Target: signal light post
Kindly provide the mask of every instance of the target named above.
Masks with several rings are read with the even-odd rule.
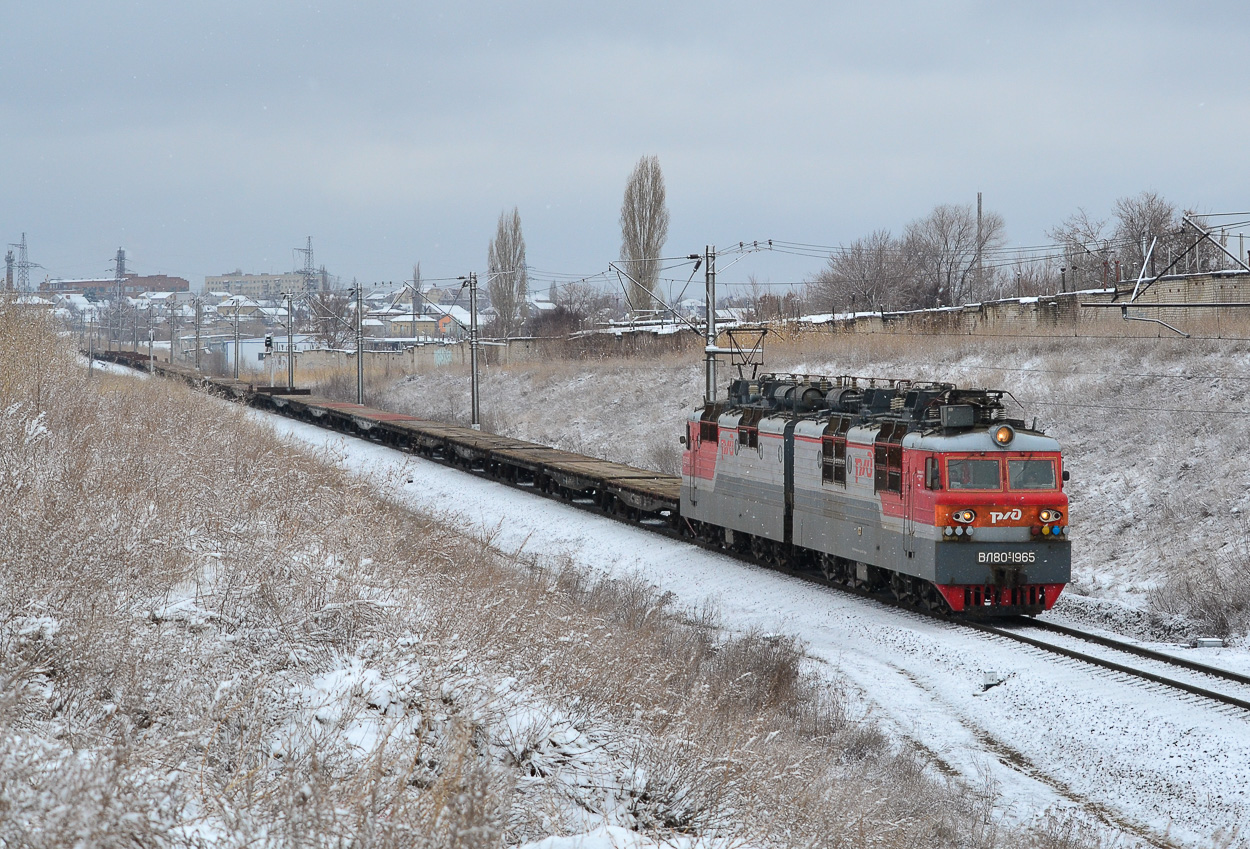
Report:
[[[287,306],[287,314],[286,319],[288,346],[287,348],[288,370],[288,382],[287,386],[288,392],[294,388],[294,363],[293,330],[294,315],[293,310],[293,293],[283,293]]]

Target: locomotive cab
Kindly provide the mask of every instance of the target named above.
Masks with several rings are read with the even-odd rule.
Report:
[[[1020,432],[1004,426],[923,441],[955,443],[945,447],[938,445],[925,462],[930,471],[925,482],[927,495],[932,500],[933,584],[954,612],[984,611],[1034,613],[1051,608],[1070,575],[1069,516],[1067,495],[1063,491],[1062,457],[1054,440],[1039,434]]]

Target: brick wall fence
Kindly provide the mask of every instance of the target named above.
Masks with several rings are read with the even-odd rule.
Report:
[[[1180,275],[1161,278],[1139,295],[1136,303],[1131,303],[1132,282],[1122,283],[1114,302],[1115,290],[1098,290],[995,301],[964,306],[906,312],[861,314],[821,325],[809,325],[807,329],[856,333],[933,333],[968,335],[1057,336],[1153,336],[1176,335],[1156,322],[1126,321],[1119,306],[1127,306],[1128,316],[1157,319],[1194,335],[1244,336],[1250,327],[1250,273],[1229,271],[1197,275]],[[1145,306],[1159,303],[1212,304],[1213,306],[1180,308]],[[1246,304],[1246,308],[1214,306],[1229,303]],[[1112,304],[1116,307],[1095,307],[1088,304]]]

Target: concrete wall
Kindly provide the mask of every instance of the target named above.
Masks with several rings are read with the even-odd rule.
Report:
[[[1125,321],[1119,306],[1128,305],[1128,315],[1161,320],[1189,333],[1222,336],[1226,327],[1240,334],[1250,320],[1250,272],[1221,272],[1210,274],[1164,277],[1140,294],[1135,305],[1130,302],[1132,284],[1121,284],[1120,295],[1113,303],[1111,290],[1056,294],[1033,298],[1013,299],[956,307],[900,313],[864,314],[834,322],[836,331],[858,333],[931,333],[996,336],[1059,335],[1087,336],[1091,335],[1142,336],[1173,335],[1171,331],[1155,322]],[[1140,305],[1155,303],[1245,303],[1247,308],[1229,307],[1152,308]],[[1088,305],[1115,303],[1114,307],[1097,307]],[[830,330],[829,324],[808,328]]]

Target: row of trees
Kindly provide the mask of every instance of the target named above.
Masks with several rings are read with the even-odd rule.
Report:
[[[1095,219],[1080,209],[1046,234],[1056,243],[1040,251],[1008,253],[1005,249],[1005,222],[999,213],[984,212],[979,223],[973,204],[936,206],[929,215],[909,223],[899,237],[887,230],[877,231],[834,250],[824,268],[809,280],[806,293],[809,305],[820,311],[915,309],[1023,295],[1032,295],[1112,285],[1117,279],[1135,277],[1144,269],[1147,276],[1163,272],[1171,265],[1180,272],[1202,272],[1227,267],[1227,256],[1209,240],[1197,243],[1198,231],[1183,221],[1185,215],[1207,230],[1207,224],[1192,212],[1183,212],[1155,192],[1117,199],[1111,219]]]
[[[928,216],[909,223],[900,237],[881,229],[833,252],[826,267],[809,282],[809,298],[819,304],[827,304],[826,309],[842,311],[935,306],[944,303],[958,303],[984,297],[992,287],[992,267],[987,278],[985,257],[1005,244],[1004,219],[994,211],[982,214],[979,228],[975,209],[972,205],[943,204],[936,207]]]
[[[638,162],[627,180],[620,218],[621,234],[620,264],[626,284],[625,289],[628,307],[635,312],[653,309],[661,267],[661,253],[668,236],[669,218],[663,174],[657,156],[644,156]],[[491,304],[497,314],[495,332],[504,337],[515,335],[528,319],[529,278],[526,265],[525,244],[519,212],[516,207],[500,214],[495,234],[488,246],[486,284]],[[554,314],[534,318],[529,331],[537,333],[572,329],[607,308],[614,300],[594,287],[583,283],[570,283],[563,286],[552,286],[551,298],[557,309]]]
[[[748,298],[762,317],[806,311],[870,311],[923,308],[1110,285],[1120,279],[1172,269],[1191,273],[1227,267],[1226,255],[1208,241],[1195,245],[1197,230],[1184,224],[1184,215],[1205,227],[1203,220],[1150,191],[1117,200],[1111,218],[1098,220],[1080,209],[1046,233],[1056,243],[1040,251],[1007,252],[1004,217],[994,211],[980,211],[972,204],[939,204],[927,215],[907,224],[900,235],[881,229],[839,247],[799,294]],[[669,221],[663,174],[656,156],[642,156],[628,177],[620,215],[621,243],[619,264],[627,308],[635,313],[654,309]],[[495,235],[488,246],[487,291],[497,315],[495,332],[504,336],[516,335],[527,321],[528,277],[520,215],[516,207],[500,214]],[[565,332],[608,309],[614,300],[592,285],[575,283],[550,290],[556,312],[533,319],[529,332]]]

